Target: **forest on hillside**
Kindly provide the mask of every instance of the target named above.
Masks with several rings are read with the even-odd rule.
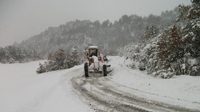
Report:
[[[46,30],[37,35],[33,36],[19,44],[15,43],[14,45],[5,47],[6,48],[0,48],[0,62],[6,63],[23,62],[26,60],[33,60],[45,58],[46,59],[50,54],[54,54],[54,57],[56,57],[56,52],[59,50],[66,55],[65,57],[69,66],[75,66],[69,64],[69,60],[75,60],[71,58],[72,56],[72,49],[76,49],[76,54],[80,58],[77,60],[83,61],[80,57],[84,57],[83,54],[89,45],[95,45],[99,46],[100,52],[105,55],[124,55],[128,58],[140,63],[143,62],[148,73],[156,75],[162,72],[163,76],[169,77],[175,74],[188,74],[194,71],[198,71],[199,64],[200,50],[200,33],[199,35],[200,27],[200,22],[199,18],[200,12],[200,4],[199,0],[193,0],[191,5],[186,6],[180,5],[173,10],[167,11],[162,12],[159,16],[150,14],[148,17],[142,17],[136,14],[132,15],[124,15],[118,20],[114,22],[110,22],[109,20],[106,20],[101,23],[97,20],[93,22],[89,20],[82,20],[84,21],[77,20],[68,22],[57,27],[50,27]],[[73,62],[79,64],[82,62]]]
[[[85,49],[90,45],[95,45],[99,46],[101,53],[108,55],[117,55],[119,50],[124,47],[127,43],[140,41],[140,38],[146,33],[153,33],[155,37],[160,31],[162,29],[168,26],[171,22],[175,20],[179,13],[177,8],[173,9],[175,10],[162,12],[160,16],[153,15],[151,14],[147,17],[143,17],[136,15],[123,15],[118,21],[112,22],[106,20],[101,23],[97,20],[93,22],[89,20],[82,20],[84,21],[77,20],[68,22],[57,27],[50,27],[45,31],[28,39],[16,46],[27,50],[36,51],[40,57],[47,57],[48,53],[52,53],[56,51],[61,48],[65,51],[68,56],[70,55],[70,52],[73,46],[77,49],[78,53],[82,55]]]
[[[124,15],[118,20],[114,22],[110,22],[109,20],[106,20],[101,23],[97,20],[93,22],[89,20],[82,20],[84,21],[77,20],[68,22],[57,27],[48,27],[45,31],[33,36],[26,40],[18,44],[18,43],[0,49],[0,62],[5,63],[10,63],[17,62],[20,60],[32,60],[33,57],[27,55],[34,53],[34,59],[38,59],[38,57],[41,59],[46,59],[49,53],[54,53],[59,49],[63,49],[66,53],[67,57],[70,57],[70,51],[74,46],[77,50],[79,55],[83,55],[84,50],[90,45],[95,45],[99,46],[101,53],[108,55],[117,55],[120,50],[126,45],[131,42],[139,42],[144,35],[145,34],[150,33],[154,36],[158,35],[161,29],[163,29],[168,26],[171,22],[175,21],[176,17],[179,15],[178,6],[174,10],[162,12],[160,16],[150,14],[148,17],[142,17],[136,14],[128,16],[129,15]],[[17,57],[15,51],[20,55],[24,55],[25,51],[27,53],[26,57],[19,58],[15,58]],[[19,49],[24,52],[19,52],[17,49]]]

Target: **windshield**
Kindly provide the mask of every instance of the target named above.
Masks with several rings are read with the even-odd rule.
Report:
[[[97,49],[90,49],[90,54],[89,55],[90,57],[94,55],[95,56],[97,56]]]

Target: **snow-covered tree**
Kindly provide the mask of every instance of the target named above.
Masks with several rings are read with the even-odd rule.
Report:
[[[179,21],[184,23],[184,26],[182,27],[183,37],[184,45],[186,48],[186,52],[188,52],[190,53],[192,57],[196,58],[200,56],[200,46],[199,48],[200,42],[200,10],[200,4],[199,0],[192,0],[192,2],[193,4],[188,6],[180,5],[179,8],[180,12],[181,12],[179,17],[178,19]]]
[[[72,67],[76,65],[80,64],[80,58],[78,54],[78,52],[75,46],[73,46],[70,53],[70,58],[68,63],[69,67]]]
[[[13,63],[20,62],[20,63],[29,61],[34,60],[38,60],[39,58],[39,57],[36,52],[27,51],[14,45],[12,46],[7,46],[4,48],[0,48],[0,62],[5,63]]]
[[[65,51],[62,49],[57,50],[52,56],[52,53],[49,53],[48,56],[48,61],[47,61],[43,64],[39,64],[39,68],[35,71],[38,73],[42,73],[45,72],[58,70],[61,69],[65,69],[70,68],[76,65],[80,64],[80,60],[77,49],[73,46],[71,50],[70,56],[68,58],[66,55]]]
[[[200,70],[200,31],[200,4],[199,0],[192,0],[192,5],[187,6],[181,5],[179,6],[179,10],[180,14],[177,19],[177,22],[175,22],[167,28],[164,29],[159,35],[148,40],[142,39],[141,43],[136,43],[125,46],[125,56],[130,58],[135,61],[140,62],[141,60],[145,63],[147,69],[147,73],[151,74],[155,76],[160,76],[163,78],[169,78],[173,76],[174,75],[186,74],[191,75],[196,75]]]
[[[43,64],[39,64],[39,68],[35,71],[38,73],[41,73],[51,71],[62,69],[64,69],[68,68],[68,66],[66,62],[66,55],[63,49],[60,49],[58,50],[52,55],[50,52],[48,56],[48,61],[47,61]]]
[[[178,29],[176,26],[177,25],[172,25],[169,29],[165,30],[158,38],[159,38],[158,47],[159,53],[158,51],[158,56],[161,60],[165,62],[165,64],[164,65],[169,68],[167,63],[170,63],[176,61],[176,60],[181,58],[182,56],[183,58],[184,52],[183,45],[181,40],[182,38]]]

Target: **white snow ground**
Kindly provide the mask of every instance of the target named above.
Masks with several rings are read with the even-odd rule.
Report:
[[[51,72],[40,74],[36,74],[36,72],[35,72],[38,67],[39,62],[37,61],[33,62],[21,64],[0,64],[0,112],[87,112],[91,109],[90,108],[86,106],[75,96],[71,90],[70,80],[72,76],[81,75],[79,74],[67,74],[72,71],[76,71],[78,69],[82,69],[82,67],[81,66],[75,67],[71,69]],[[83,71],[81,71],[76,72],[79,73]],[[64,83],[68,83],[69,84],[64,84]]]
[[[82,102],[78,96],[74,93],[72,88],[71,79],[76,76],[83,76],[83,65],[77,66],[70,69],[50,72],[39,74],[35,72],[38,67],[39,62],[44,62],[42,61],[37,61],[33,62],[20,64],[0,64],[0,112],[89,112],[94,111],[90,107]],[[166,103],[184,107],[192,109],[196,109],[200,111],[200,76],[176,76],[170,79],[163,79],[156,77],[156,78],[148,75],[144,72],[137,70],[133,70],[125,66],[130,63],[130,59],[125,61],[123,57],[108,57],[111,59],[110,63],[113,69],[112,75],[107,77],[111,78],[110,85],[113,82],[123,85],[118,88],[126,92],[132,92],[132,90],[137,90],[138,92],[134,91],[136,95],[147,99],[148,100],[153,100]]]
[[[126,65],[128,65],[132,62],[129,60],[124,61],[124,59],[120,57],[116,57],[112,60],[118,60],[112,63],[112,65],[114,65],[113,81],[117,82],[124,86],[132,88],[139,91],[138,94],[143,97],[150,100],[154,100],[162,102],[165,102],[169,104],[180,106],[192,109],[196,109],[200,110],[200,76],[191,76],[187,75],[175,76],[170,79],[163,79],[159,77],[153,77],[149,75],[144,71],[144,72],[137,69],[133,70],[127,67]],[[132,92],[127,90],[128,89],[122,87],[121,90],[126,89],[123,91]],[[136,94],[138,93],[133,93]]]

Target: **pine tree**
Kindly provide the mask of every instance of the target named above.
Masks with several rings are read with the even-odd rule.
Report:
[[[183,38],[184,44],[186,51],[190,53],[192,57],[196,58],[200,56],[200,46],[199,48],[200,42],[200,7],[199,3],[200,4],[199,0],[192,0],[192,3],[194,3],[190,6],[186,6],[180,5],[179,8],[180,14],[178,19],[179,21],[184,23],[184,26],[182,30],[183,34]]]
[[[183,44],[181,38],[182,40],[182,37],[178,28],[177,28],[175,24],[173,25],[169,28],[170,29],[165,30],[161,36],[159,36],[158,49],[158,53],[157,55],[159,59],[163,62],[163,66],[162,69],[168,70],[170,68],[172,72],[175,69],[173,65],[175,65],[172,63],[177,63],[177,60],[180,60],[184,55],[184,51]],[[179,66],[177,70],[181,71],[180,70],[181,62],[180,64],[179,62],[178,66]]]
[[[77,49],[76,50],[75,46],[73,46],[70,53],[70,59],[68,63],[70,68],[71,67],[72,67],[79,64],[80,62],[78,61],[80,61]]]

